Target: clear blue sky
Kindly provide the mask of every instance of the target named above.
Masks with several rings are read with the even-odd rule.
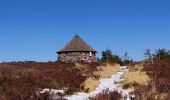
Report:
[[[97,57],[101,57],[101,51],[109,47],[115,53],[122,55],[127,51],[133,60],[139,60],[143,59],[143,53],[146,48],[151,48],[153,51],[158,48],[163,48],[170,49],[170,0],[0,0],[0,62],[5,61],[22,61],[26,60],[41,61],[49,61],[47,60],[55,61],[57,57],[56,51],[63,46],[77,33],[88,43],[98,51]]]

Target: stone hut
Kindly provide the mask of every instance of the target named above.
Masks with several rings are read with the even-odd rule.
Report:
[[[77,35],[75,35],[72,40],[71,40],[61,49],[57,52],[58,54],[58,60],[64,62],[74,62],[79,61],[90,62],[88,63],[92,62],[95,62],[96,60],[96,53],[97,53],[95,49],[94,49],[85,42]]]

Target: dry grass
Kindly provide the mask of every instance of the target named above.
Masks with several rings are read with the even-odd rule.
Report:
[[[123,83],[125,84],[128,83],[134,83],[135,82],[142,85],[148,85],[149,80],[149,76],[147,76],[146,72],[136,71],[134,72],[128,72],[123,75],[123,79],[124,79]]]
[[[97,68],[98,70],[94,72],[94,73],[95,76],[99,76],[101,78],[105,78],[112,77],[110,76],[117,72],[120,66],[120,65],[117,64],[115,65],[102,66],[98,66]]]
[[[145,62],[139,62],[141,63],[136,63],[138,64],[128,66],[130,72],[131,71],[142,71],[143,69],[143,65],[144,67]]]
[[[103,66],[98,66],[96,71],[93,72],[93,76],[91,76],[91,77],[86,79],[86,81],[82,84],[81,85],[81,89],[86,92],[90,92],[94,90],[98,87],[99,83],[98,78],[106,78],[111,77],[111,75],[115,74],[118,70],[120,66],[121,65],[116,64],[115,65]]]
[[[96,89],[99,85],[99,81],[97,79],[93,78],[89,77],[91,78],[87,78],[85,82],[81,85],[81,88],[84,90],[82,91],[89,92],[90,92]]]
[[[159,100],[163,100],[170,99],[170,96],[168,99],[168,93],[162,93],[160,94],[155,96],[155,99]]]
[[[133,88],[133,84],[136,83],[134,84],[138,83],[136,84],[147,86],[150,80],[149,76],[145,73],[147,72],[142,71],[143,69],[143,63],[136,65],[133,67],[129,69],[129,71],[124,74],[123,77],[124,81],[123,79],[122,84],[123,87],[128,84],[129,88]]]

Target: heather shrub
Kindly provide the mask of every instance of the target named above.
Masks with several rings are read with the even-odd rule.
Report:
[[[170,72],[169,74],[170,68],[170,60],[164,60],[160,61],[162,60],[159,60],[155,61],[152,65],[151,63],[146,65],[145,65],[144,69],[151,78],[151,84],[155,87],[158,92],[170,92]]]
[[[10,63],[1,63],[0,66],[0,98],[6,99],[9,100],[35,100],[39,98],[42,98],[39,100],[46,100],[46,99],[48,96],[48,94],[40,94],[43,96],[38,97],[36,93],[38,91],[41,89],[47,88],[52,89],[60,89],[64,87],[68,88],[68,91],[67,89],[66,94],[72,94],[73,92],[80,91],[80,84],[84,82],[86,78],[86,76],[83,76],[80,70],[74,67],[75,65],[72,63],[67,64],[59,62],[49,62],[45,63],[31,62],[12,62]]]
[[[88,99],[93,100],[122,100],[123,98],[121,94],[116,91],[112,92],[108,91],[110,90],[106,90],[102,92],[96,95],[96,96]]]
[[[145,71],[150,78],[150,81],[147,86],[144,86],[140,85],[135,87],[134,94],[136,95],[135,99],[150,100],[169,100],[170,98],[170,72],[169,74],[170,68],[170,60],[155,60],[153,63],[148,61],[146,61],[144,62],[144,66],[143,71]]]

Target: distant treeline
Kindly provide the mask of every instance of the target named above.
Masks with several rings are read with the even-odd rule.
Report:
[[[153,60],[151,59],[156,60],[166,60],[170,59],[170,50],[167,50],[163,48],[162,49],[160,48],[158,49],[154,52],[150,52],[152,51],[150,49],[146,49],[144,53],[144,55],[146,58],[146,60]]]
[[[132,60],[128,54],[128,52],[125,52],[125,53],[122,58],[121,56],[117,54],[113,54],[112,51],[113,50],[107,49],[105,50],[101,52],[102,54],[102,55],[101,59],[98,58],[99,61],[104,62],[111,62],[118,63],[122,65],[128,64],[134,61],[133,60],[133,58]],[[163,48],[162,49],[160,48],[156,50],[154,51],[156,52],[151,52],[151,51],[150,49],[146,49],[144,53],[144,55],[145,59],[143,59],[149,61],[156,60],[166,60],[170,59],[170,50],[167,50]]]

